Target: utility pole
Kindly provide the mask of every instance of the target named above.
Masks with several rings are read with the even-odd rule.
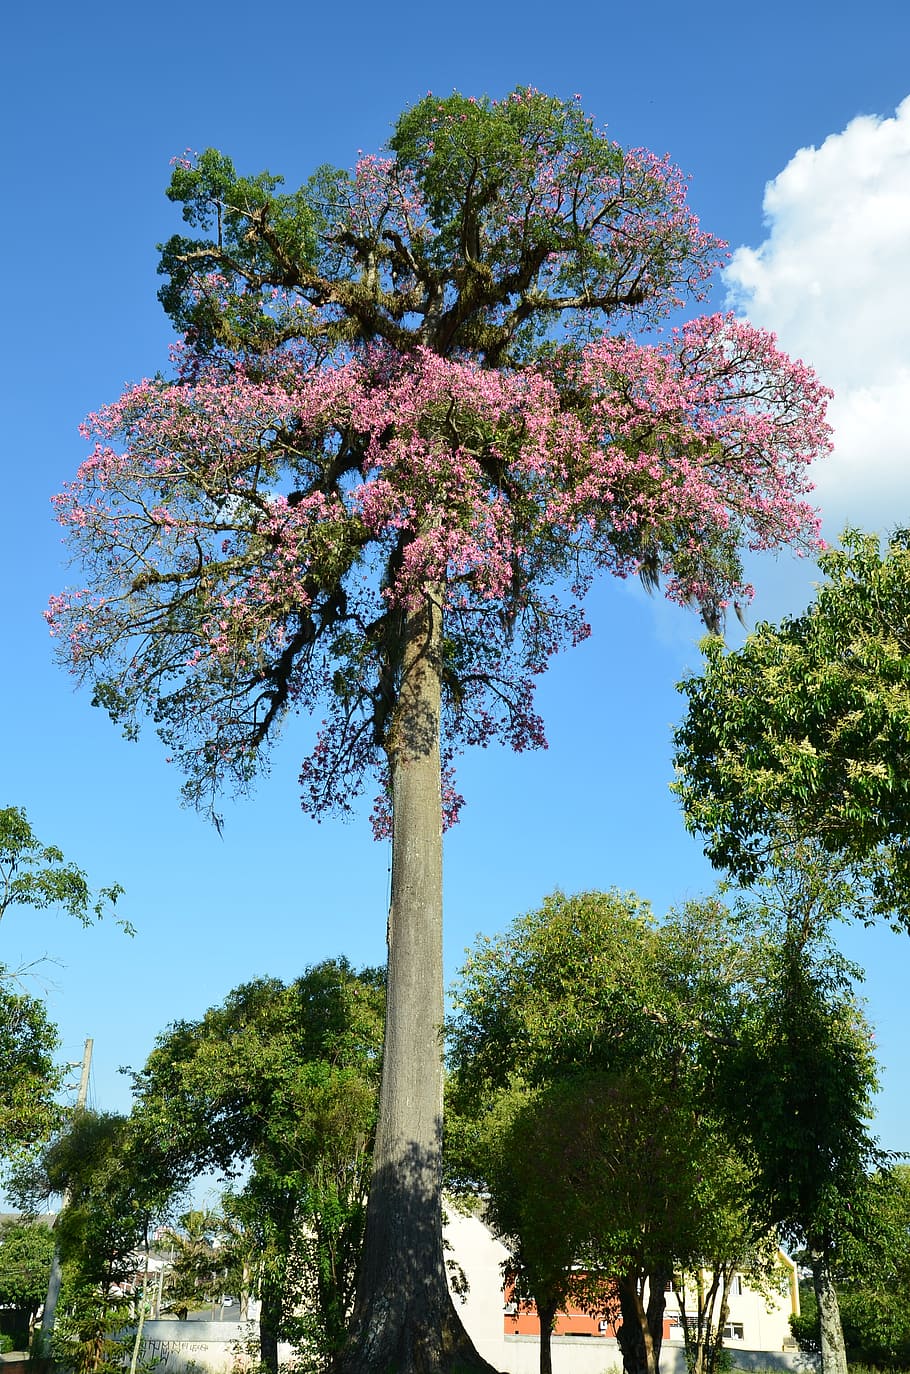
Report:
[[[41,1324],[41,1355],[49,1358],[51,1340],[53,1333],[56,1309],[61,1283],[62,1273],[58,1246],[55,1246],[48,1286]],[[87,1037],[84,1047],[80,1078],[75,1107],[76,1114],[84,1110],[87,1097],[93,1046],[93,1040]],[[70,1199],[68,1189],[62,1194],[61,1211],[68,1205]]]

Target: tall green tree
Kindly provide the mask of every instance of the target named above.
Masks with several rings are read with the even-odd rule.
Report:
[[[855,1211],[866,1194],[868,1173],[882,1158],[869,1129],[878,1074],[871,1033],[853,989],[860,971],[841,957],[829,934],[831,919],[844,911],[843,897],[850,883],[836,876],[825,852],[804,844],[791,850],[787,867],[770,871],[759,890],[741,903],[744,915],[777,931],[769,950],[768,978],[762,996],[753,1004],[735,1051],[726,1057],[730,1127],[756,1160],[753,1189],[790,1242],[804,1246],[812,1272],[820,1326],[820,1349],[824,1374],[846,1374],[846,1355],[835,1280],[839,1253],[854,1229]]]
[[[187,796],[210,810],[222,784],[246,789],[285,716],[318,710],[324,723],[300,773],[305,809],[348,811],[368,775],[380,779],[379,822],[392,834],[393,854],[384,1078],[361,1278],[343,1370],[425,1370],[460,1363],[481,1367],[448,1296],[441,1230],[442,825],[460,806],[447,764],[457,748],[498,738],[521,750],[544,741],[532,690],[551,653],[589,633],[579,598],[598,572],[641,573],[682,603],[697,602],[712,625],[743,582],[740,549],[815,544],[816,522],[804,501],[807,460],[828,448],[824,391],[806,368],[783,357],[768,336],[729,316],[694,320],[662,344],[640,345],[632,334],[702,291],[719,249],[687,209],[684,177],[664,158],[619,148],[572,102],[520,88],[504,100],[426,97],[398,118],[385,157],[362,157],[353,172],[323,167],[293,193],[270,173],[244,177],[215,149],[177,163],[169,191],[190,228],[163,246],[161,299],[183,337],[174,378],[142,383],[86,422],[95,449],[57,505],[89,584],[53,599],[49,616],[72,667],[129,735],[151,715],[187,776]]]
[[[513,1263],[538,1303],[542,1334],[541,1369],[549,1370],[549,1334],[557,1308],[568,1295],[579,1296],[578,1264],[591,1275],[596,1290],[587,1300],[604,1302],[607,1280],[618,1299],[620,1344],[627,1374],[655,1374],[659,1361],[666,1290],[676,1269],[750,1265],[769,1230],[764,1213],[753,1213],[742,1200],[746,1167],[726,1137],[717,1093],[719,1063],[740,1027],[760,961],[757,947],[736,937],[729,913],[717,902],[690,905],[660,927],[635,895],[589,893],[570,898],[557,893],[540,910],[519,919],[498,939],[480,941],[463,972],[452,1031],[457,1157],[464,1178],[480,1178],[491,1196],[493,1218],[513,1244]],[[713,1349],[707,1329],[693,1351],[703,1366]]]
[[[264,1366],[277,1372],[279,1339],[305,1339],[311,1358],[325,1362],[342,1343],[361,1246],[381,1069],[384,979],[376,969],[355,973],[344,959],[316,965],[290,985],[264,978],[238,988],[197,1022],[179,1022],[161,1035],[144,1069],[134,1076],[136,1129],[150,1142],[160,1142],[163,1165],[177,1183],[214,1166],[229,1175],[248,1165],[250,1178],[232,1200],[232,1212],[257,1241],[261,1353]],[[302,1328],[297,1321],[297,1307],[305,1296],[315,1317]]]
[[[848,529],[839,546],[821,553],[818,562],[825,579],[805,615],[758,626],[740,649],[727,653],[719,637],[705,641],[705,669],[680,683],[689,703],[686,717],[676,733],[677,789],[689,828],[704,838],[709,859],[741,881],[749,883],[764,871],[784,866],[794,846],[813,841],[829,856],[833,872],[850,867],[854,886],[867,889],[866,917],[883,913],[899,928],[910,929],[910,536],[898,530],[883,548],[876,537]]]

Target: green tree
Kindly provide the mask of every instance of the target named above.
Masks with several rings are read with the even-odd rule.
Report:
[[[27,1349],[36,1317],[45,1299],[54,1251],[54,1241],[50,1227],[41,1220],[5,1221],[0,1225],[0,1332],[12,1338],[16,1349]]]
[[[59,1039],[42,1003],[16,987],[17,974],[0,963],[0,1157],[18,1162],[37,1144],[47,1140],[61,1120],[53,1097],[62,1082],[62,1072],[53,1062]],[[84,871],[68,861],[56,846],[45,846],[37,838],[23,809],[13,806],[0,808],[0,921],[11,908],[60,909],[86,925],[113,909],[123,890],[117,884],[92,893]],[[129,922],[121,921],[123,928],[131,933]]]
[[[168,1227],[162,1238],[163,1242],[174,1254],[169,1277],[169,1294],[172,1304],[177,1306],[198,1305],[214,1302],[215,1292],[220,1283],[218,1275],[219,1263],[214,1244],[221,1233],[221,1217],[210,1209],[190,1209],[179,1217],[176,1227]]]
[[[910,1369],[910,1166],[897,1164],[869,1175],[866,1188],[853,1211],[853,1224],[840,1249],[837,1260],[838,1289],[848,1360],[885,1369]]]
[[[0,808],[0,920],[13,906],[25,906],[40,910],[51,908],[61,909],[87,925],[95,918],[99,919],[114,906],[124,890],[118,885],[102,888],[95,896],[89,887],[85,873],[75,865],[66,861],[61,851],[55,846],[44,846],[35,835],[23,809],[16,807]],[[131,933],[131,926],[122,920],[121,925]]]
[[[47,1139],[59,1121],[59,1109],[54,1097],[62,1082],[62,1071],[54,1061],[59,1039],[56,1029],[49,1020],[43,1002],[18,989],[0,964],[0,1160],[13,1165],[20,1163],[36,1146]]]
[[[563,1297],[580,1294],[573,1265],[583,1264],[595,1284],[588,1302],[605,1303],[605,1279],[614,1284],[620,1315],[619,1336],[626,1371],[655,1373],[659,1360],[666,1292],[675,1269],[750,1265],[767,1239],[768,1225],[741,1202],[745,1167],[725,1137],[716,1092],[719,1065],[753,990],[759,951],[735,936],[729,915],[719,903],[691,904],[662,926],[655,925],[646,904],[632,895],[590,893],[570,898],[555,893],[539,911],[518,919],[499,939],[480,941],[463,972],[452,1031],[453,1093],[459,1119],[455,1139],[461,1175],[480,1177],[491,1194],[493,1218],[513,1243],[513,1264],[538,1302],[542,1331],[541,1368],[549,1369],[548,1330]],[[705,1367],[716,1357],[709,1329],[694,1333],[693,1357]]]
[[[144,1139],[163,1142],[164,1166],[178,1182],[212,1166],[229,1174],[244,1164],[251,1166],[249,1181],[231,1200],[231,1212],[257,1244],[261,1349],[264,1365],[276,1371],[279,1339],[305,1339],[311,1358],[326,1361],[343,1340],[363,1231],[381,1061],[384,979],[377,970],[355,973],[344,959],[317,964],[291,985],[265,978],[238,988],[197,1022],[179,1022],[161,1035],[144,1069],[134,1076],[136,1125]],[[296,1308],[304,1297],[318,1319],[299,1326]]]
[[[551,1374],[551,1337],[557,1314],[571,1298],[612,1313],[617,1305],[611,1273],[604,1278],[592,1265],[583,1271],[578,1266],[589,1230],[579,1169],[590,1171],[590,1162],[569,1132],[555,1129],[553,1112],[565,1110],[565,1101],[554,1102],[553,1090],[534,1092],[517,1081],[488,1096],[483,1109],[460,1114],[456,1084],[447,1127],[447,1160],[451,1186],[472,1195],[479,1187],[486,1196],[485,1218],[509,1248],[506,1276],[516,1301],[535,1305],[540,1325],[540,1374]]]
[[[762,995],[752,1006],[734,1052],[725,1058],[730,1128],[755,1159],[754,1192],[792,1243],[804,1245],[812,1272],[819,1319],[823,1374],[846,1374],[846,1356],[835,1281],[838,1254],[853,1229],[854,1211],[865,1194],[868,1172],[881,1158],[869,1129],[877,1072],[870,1032],[852,987],[861,972],[839,954],[829,934],[830,921],[844,910],[843,898],[850,885],[835,876],[825,852],[803,845],[791,849],[789,866],[770,871],[758,892],[741,903],[742,916],[776,931],[777,939],[769,945],[768,977]]]
[[[833,869],[852,868],[855,884],[871,896],[864,914],[886,914],[899,928],[910,928],[910,545],[907,531],[895,532],[883,553],[878,538],[848,529],[840,547],[822,552],[818,563],[825,578],[806,614],[774,625],[760,624],[740,649],[727,653],[718,638],[705,641],[705,670],[682,681],[681,689],[688,698],[688,714],[676,733],[677,789],[689,828],[705,838],[707,857],[741,881],[750,882],[766,869],[785,864],[787,853],[804,841],[813,841],[830,856]]]
[[[128,1117],[83,1108],[74,1113],[67,1127],[50,1145],[29,1178],[20,1178],[20,1189],[30,1189],[32,1201],[41,1193],[65,1195],[65,1202],[53,1230],[63,1266],[62,1300],[53,1332],[52,1353],[77,1374],[96,1374],[100,1370],[121,1368],[123,1349],[112,1337],[125,1321],[123,1287],[141,1267],[140,1252],[148,1253],[149,1233],[154,1222],[164,1215],[171,1196],[170,1180],[160,1175]]]
[[[544,741],[533,688],[550,654],[588,634],[579,598],[598,572],[640,573],[680,602],[699,603],[710,625],[743,582],[740,549],[815,544],[815,523],[804,501],[806,460],[828,448],[824,391],[805,367],[782,357],[769,337],[731,316],[697,319],[652,347],[632,336],[702,290],[719,248],[685,206],[685,180],[668,160],[618,147],[577,105],[522,88],[501,101],[426,97],[397,119],[386,158],[362,157],[352,173],[325,166],[290,194],[274,175],[243,176],[215,149],[177,162],[169,191],[190,229],[163,246],[161,299],[184,338],[174,379],[141,383],[86,422],[98,444],[57,506],[90,584],[54,598],[48,615],[69,663],[128,735],[151,716],[187,775],[186,796],[210,811],[223,784],[246,791],[284,717],[300,710],[323,719],[300,776],[307,811],[349,811],[367,776],[380,780],[379,821],[393,836],[383,1100],[347,1371],[480,1366],[447,1292],[441,1228],[442,825],[460,806],[447,765],[457,748],[498,738],[521,750]]]

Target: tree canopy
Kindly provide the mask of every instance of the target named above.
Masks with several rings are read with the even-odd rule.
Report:
[[[256,1244],[262,1305],[260,1320],[263,1362],[276,1369],[278,1339],[299,1338],[326,1359],[342,1342],[362,1237],[381,1065],[384,980],[377,970],[354,971],[344,959],[316,965],[288,986],[275,979],[260,979],[234,990],[221,1006],[213,1007],[197,1022],[179,1022],[160,1035],[145,1068],[134,1076],[136,1129],[157,1151],[175,1186],[214,1166],[231,1177],[248,1168],[248,1176],[231,1200],[231,1212]],[[304,1330],[296,1318],[302,1294],[307,1296],[311,1319]]]
[[[854,888],[868,893],[867,917],[879,911],[903,928],[910,926],[910,547],[910,533],[897,531],[883,550],[877,537],[847,530],[840,545],[818,555],[824,580],[807,612],[774,625],[760,624],[740,649],[727,652],[718,638],[705,642],[706,667],[680,684],[688,700],[688,714],[676,734],[678,780],[676,785],[690,830],[704,837],[709,859],[747,883],[773,865],[785,864],[787,850],[805,841],[815,841],[836,866],[851,868]]]
[[[60,908],[86,925],[112,908],[124,890],[117,884],[103,888],[95,895],[91,892],[85,873],[74,864],[67,862],[58,847],[42,845],[36,836],[22,807],[0,807],[0,920],[10,907],[27,906],[35,909]],[[128,932],[132,929],[127,922],[120,922]]]

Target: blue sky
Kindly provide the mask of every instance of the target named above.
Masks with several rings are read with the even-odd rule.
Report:
[[[9,913],[0,931],[0,958],[12,967],[39,960],[32,986],[46,994],[70,1060],[94,1036],[93,1099],[98,1107],[126,1107],[129,1094],[117,1066],[142,1064],[156,1033],[173,1019],[196,1016],[239,983],[262,973],[290,978],[314,961],[345,952],[356,964],[383,961],[389,852],[371,840],[366,820],[316,825],[300,814],[295,783],[306,725],[289,728],[252,800],[226,804],[224,837],[178,803],[179,783],[154,735],[129,745],[54,664],[41,610],[67,578],[48,499],[73,473],[84,452],[75,428],[84,414],[165,363],[170,329],[156,299],[156,244],[180,226],[164,194],[171,158],[186,148],[221,147],[243,171],[280,171],[292,188],[322,161],[344,164],[383,145],[398,111],[428,91],[500,95],[521,83],[567,97],[580,91],[586,109],[621,142],[668,153],[691,177],[691,200],[705,227],[730,242],[733,264],[713,303],[734,302],[836,386],[837,454],[817,481],[831,538],[848,518],[875,529],[910,520],[910,484],[901,458],[910,399],[910,103],[910,12],[903,0],[845,8],[842,19],[822,3],[717,4],[490,3],[312,6],[276,0],[266,8],[237,3],[23,5],[6,23],[1,85],[4,149],[2,390],[4,498],[0,507],[0,577],[4,654],[0,686],[1,804],[23,804],[44,842],[56,842],[100,884],[118,880],[128,889],[122,908],[138,929],[131,941],[109,922],[85,932],[50,914]],[[495,749],[464,759],[458,775],[469,806],[446,844],[447,968],[451,976],[478,931],[493,933],[552,890],[618,886],[651,898],[656,910],[711,889],[715,881],[669,795],[672,726],[682,712],[674,683],[699,661],[699,623],[628,584],[600,587],[591,602],[593,639],[556,662],[539,691],[551,748],[517,758]],[[843,932],[844,948],[869,970],[866,990],[884,1067],[877,1129],[888,1148],[910,1149],[910,1071],[903,1043],[910,940],[879,929]],[[766,560],[756,567],[757,615],[773,618],[806,602],[812,569]]]

